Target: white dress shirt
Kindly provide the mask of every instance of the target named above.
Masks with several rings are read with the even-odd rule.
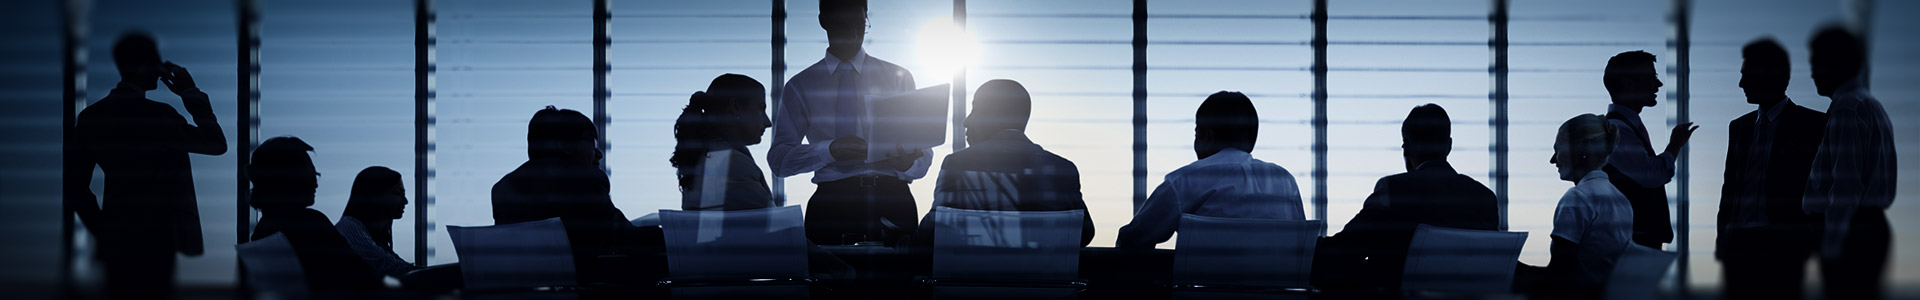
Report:
[[[1802,207],[1810,214],[1825,214],[1826,230],[1822,244],[1822,255],[1837,255],[1856,211],[1865,209],[1886,210],[1894,200],[1897,184],[1897,165],[1894,135],[1889,118],[1881,104],[1857,80],[1838,87],[1832,95],[1826,135],[1814,159]]]
[[[1150,248],[1159,243],[1167,241],[1174,234],[1183,213],[1214,217],[1291,220],[1304,220],[1303,206],[1295,177],[1281,166],[1254,158],[1246,151],[1228,147],[1217,153],[1171,172],[1139,208],[1131,222],[1120,229],[1116,245],[1123,248]]]
[[[1606,172],[1594,171],[1584,176],[1562,196],[1555,211],[1551,235],[1577,244],[1579,258],[1575,258],[1577,272],[1573,276],[1574,283],[1581,286],[1600,286],[1606,282],[1620,254],[1632,244],[1633,224],[1633,209],[1628,199],[1612,185]]]
[[[918,149],[927,155],[916,160],[910,169],[903,172],[887,166],[856,161],[837,162],[828,149],[836,137],[848,135],[870,138],[870,126],[856,118],[849,120],[839,116],[841,105],[857,105],[864,108],[867,100],[915,90],[916,85],[911,74],[903,67],[869,56],[862,50],[851,59],[844,61],[830,53],[818,62],[796,74],[783,88],[780,107],[774,112],[776,124],[773,140],[767,160],[775,177],[787,177],[809,172],[814,172],[811,182],[820,183],[861,176],[889,176],[908,181],[924,177],[931,165],[932,148]],[[841,72],[848,72],[849,66],[856,81],[847,84],[858,91],[853,94],[855,103],[840,103]],[[846,127],[858,129],[842,133],[842,122],[856,122]]]
[[[1626,121],[1608,119],[1619,130],[1619,141],[1614,151],[1609,157],[1608,163],[1644,188],[1655,188],[1663,186],[1671,181],[1675,174],[1677,153],[1671,152],[1655,154],[1645,125],[1637,112],[1616,104],[1609,104],[1609,113],[1624,117]]]

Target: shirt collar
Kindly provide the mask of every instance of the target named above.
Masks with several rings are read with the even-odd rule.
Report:
[[[1635,123],[1642,123],[1639,113],[1625,106],[1614,104],[1608,104],[1608,113],[1620,115],[1626,119]]]
[[[1456,173],[1449,163],[1442,159],[1437,159],[1435,160],[1430,160],[1417,165],[1414,169],[1417,171],[1423,171],[1431,169],[1434,171],[1443,171],[1449,173]]]
[[[1856,78],[1836,88],[1832,98],[1865,98],[1858,95],[1866,93],[1867,89],[1865,85],[1860,80]]]
[[[1206,162],[1220,162],[1218,163],[1245,161],[1251,159],[1250,153],[1237,148],[1228,147],[1218,151],[1218,152],[1200,161]]]
[[[863,48],[854,54],[854,58],[846,62],[850,63],[856,73],[865,73],[864,68],[868,55]],[[833,72],[843,60],[829,52],[828,52],[823,60],[821,65],[826,68],[827,73]]]
[[[1608,182],[1610,179],[1606,172],[1598,170],[1594,170],[1583,176],[1579,183],[1585,183],[1589,181],[1595,181]]]
[[[1784,109],[1792,105],[1791,98],[1783,98],[1783,99],[1770,107],[1761,111],[1765,122],[1771,122],[1777,119]]]

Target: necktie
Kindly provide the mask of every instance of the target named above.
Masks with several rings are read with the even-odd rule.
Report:
[[[847,62],[841,62],[836,68],[835,72],[838,83],[838,96],[835,100],[836,114],[836,129],[835,136],[854,135],[860,135],[859,128],[860,111],[865,107],[858,97],[857,81],[858,81],[857,73],[851,64]]]
[[[1744,197],[1742,202],[1740,215],[1748,225],[1756,226],[1768,224],[1769,220],[1766,214],[1766,202],[1775,200],[1768,198],[1765,192],[1766,174],[1774,132],[1770,127],[1772,122],[1767,121],[1766,112],[1763,111],[1757,116],[1746,164]]]

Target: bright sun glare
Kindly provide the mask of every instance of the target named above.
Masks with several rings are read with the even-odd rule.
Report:
[[[920,63],[934,72],[930,74],[917,76],[926,82],[948,82],[964,67],[971,67],[978,57],[978,43],[971,34],[956,26],[950,19],[938,18],[927,22],[922,26],[915,45]]]

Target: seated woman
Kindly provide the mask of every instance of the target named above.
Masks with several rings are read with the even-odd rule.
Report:
[[[774,201],[766,177],[746,147],[761,143],[762,137],[772,125],[767,113],[766,91],[761,82],[740,74],[724,74],[714,79],[706,91],[694,93],[674,126],[675,150],[669,161],[677,170],[678,184],[682,193],[682,210],[746,210],[779,207],[785,204]],[[833,277],[850,278],[853,270],[843,261],[810,243],[809,265],[815,275],[829,280]]]
[[[392,223],[402,217],[408,202],[400,173],[382,166],[374,166],[362,170],[355,178],[347,205],[335,227],[359,258],[379,273],[396,278],[402,277],[416,268],[392,251]]]
[[[774,201],[765,176],[746,147],[761,143],[763,135],[772,124],[766,113],[767,108],[766,93],[762,84],[746,75],[726,74],[713,79],[706,92],[695,92],[674,125],[675,149],[669,161],[677,170],[678,184],[682,193],[682,210],[735,210],[769,208],[784,205]]]
[[[313,148],[296,137],[275,137],[262,142],[254,151],[250,162],[246,167],[252,187],[249,205],[259,210],[261,216],[255,225],[250,240],[260,240],[275,234],[282,234],[293,247],[312,291],[317,294],[332,295],[379,289],[382,285],[379,275],[358,258],[324,214],[308,207],[314,204],[318,175],[308,154]]]
[[[1551,162],[1557,166],[1561,179],[1577,183],[1562,196],[1554,215],[1550,261],[1543,274],[1538,274],[1526,280],[1537,282],[1529,285],[1542,293],[1578,295],[1595,295],[1603,288],[1619,255],[1631,244],[1633,215],[1630,203],[1609,181],[1608,175],[1601,170],[1619,139],[1616,129],[1601,116],[1584,114],[1567,121],[1559,129]]]

